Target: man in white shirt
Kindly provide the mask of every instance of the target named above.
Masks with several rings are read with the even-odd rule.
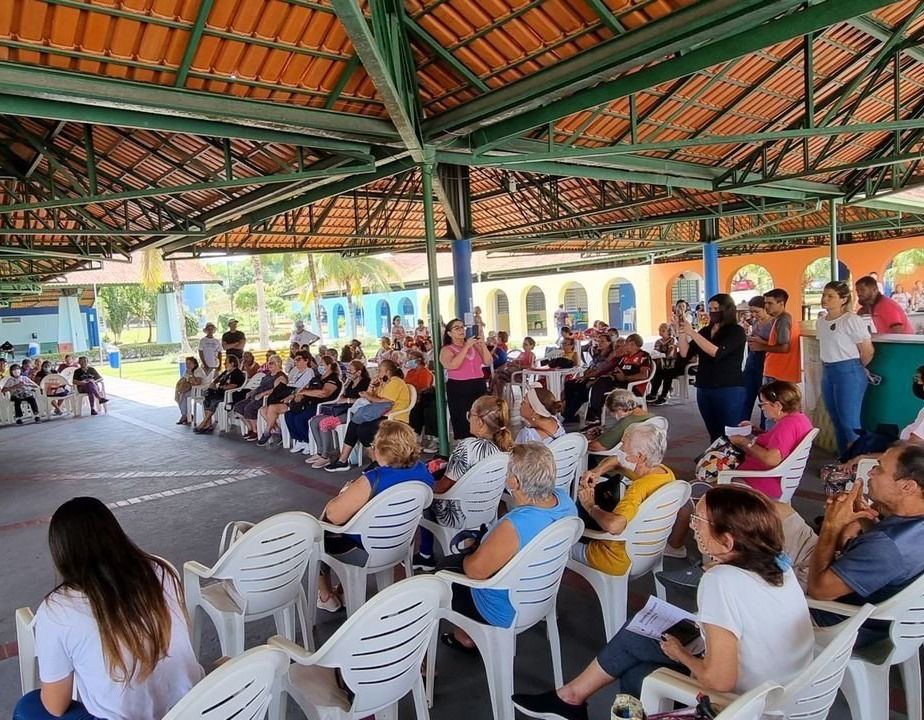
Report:
[[[214,337],[216,327],[213,323],[209,322],[205,326],[204,331],[205,335],[200,340],[198,344],[198,353],[201,364],[206,373],[211,373],[215,371],[220,367],[222,352],[222,345],[220,340]]]
[[[319,337],[313,333],[305,329],[304,321],[298,320],[295,324],[295,328],[289,339],[290,344],[294,343],[298,343],[299,347],[310,345],[319,340]]]

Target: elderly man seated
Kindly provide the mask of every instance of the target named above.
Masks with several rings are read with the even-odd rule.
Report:
[[[884,602],[924,573],[924,447],[915,444],[901,443],[886,451],[870,474],[868,491],[869,503],[863,498],[863,481],[857,481],[851,491],[836,496],[828,502],[819,538],[809,567],[808,596],[820,600],[834,600],[853,605]],[[860,647],[887,637],[885,623],[874,622],[863,625],[857,643]],[[815,623],[824,626],[838,624],[844,619],[836,614],[812,610]]]
[[[631,483],[620,497],[618,480],[601,481],[601,469],[597,468],[584,474],[578,491],[579,513],[588,528],[601,530],[614,535],[620,535],[636,515],[642,503],[658,489],[675,480],[674,473],[662,463],[667,447],[666,433],[652,425],[634,424],[625,431],[619,463],[619,469]],[[573,558],[607,574],[620,575],[627,573],[630,563],[623,542],[593,540],[576,544],[572,550]]]

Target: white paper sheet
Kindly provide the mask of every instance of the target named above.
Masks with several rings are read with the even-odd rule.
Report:
[[[752,426],[725,426],[724,433],[726,436],[730,438],[734,436],[750,436],[752,433]]]
[[[669,603],[662,601],[655,596],[651,596],[643,609],[635,615],[627,626],[628,630],[649,638],[660,640],[665,632],[680,621],[685,620],[697,621],[696,616],[684,610]]]

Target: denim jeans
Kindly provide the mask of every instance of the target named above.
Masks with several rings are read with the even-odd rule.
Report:
[[[839,458],[845,461],[847,450],[857,436],[855,430],[861,428],[861,409],[868,382],[863,366],[857,358],[833,363],[824,363],[822,378],[822,395],[826,408],[834,426]]]
[[[640,697],[642,683],[645,677],[659,668],[667,667],[689,674],[685,667],[674,662],[661,650],[659,641],[639,635],[627,630],[624,625],[599,653],[596,659],[604,671],[615,679],[619,679],[621,692]]]
[[[40,695],[40,690],[34,690],[23,696],[16,705],[13,712],[12,720],[98,720],[88,712],[81,703],[74,701],[63,715],[55,716],[49,713],[41,702]]]
[[[763,371],[766,352],[753,351],[748,354],[743,373],[743,379],[745,394],[741,415],[741,420],[750,420],[763,379]]]
[[[736,426],[741,421],[740,415],[744,400],[745,390],[744,386],[731,386],[733,387],[709,388],[697,388],[697,405],[710,437],[710,442],[714,441],[723,434],[725,425]]]

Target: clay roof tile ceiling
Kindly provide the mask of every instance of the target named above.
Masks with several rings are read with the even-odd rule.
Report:
[[[170,256],[303,250],[363,253],[381,250],[419,250],[425,244],[422,160],[437,161],[435,221],[439,239],[460,230],[484,250],[606,253],[628,262],[666,259],[698,250],[705,233],[734,252],[825,242],[832,199],[837,199],[844,243],[920,232],[924,217],[890,195],[919,183],[924,135],[924,5],[916,0],[820,0],[807,6],[799,0],[5,0],[0,3],[0,285],[15,277],[34,282],[101,259],[155,246]],[[470,214],[450,198],[470,194]]]

